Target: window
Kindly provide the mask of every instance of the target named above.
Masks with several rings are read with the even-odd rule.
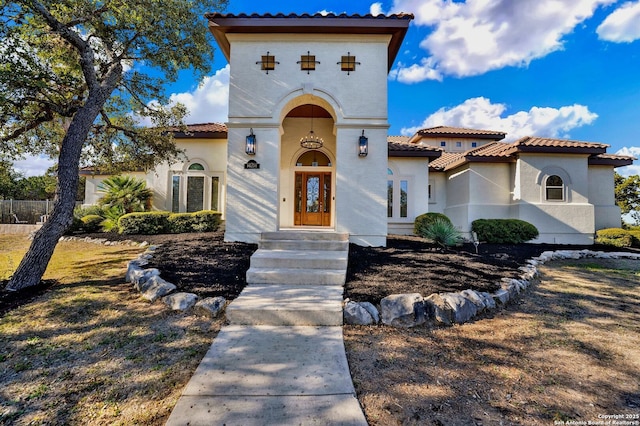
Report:
[[[301,66],[301,70],[303,71],[307,71],[308,75],[311,70],[315,70],[316,68],[316,64],[320,64],[320,62],[315,59],[315,55],[310,55],[310,53],[308,50],[307,55],[303,55],[301,56],[301,60],[297,62]]]
[[[179,172],[171,176],[170,189],[171,187],[171,193],[169,198],[171,205],[167,206],[173,212],[194,212],[204,210],[210,210],[219,211],[222,209],[221,202],[221,174],[217,173],[211,173],[204,162],[194,162],[185,167]]]
[[[274,70],[276,64],[279,64],[279,62],[275,60],[275,56],[271,55],[270,56],[270,52],[267,52],[267,54],[261,56],[261,61],[257,61],[256,64],[260,64],[261,66],[261,70],[266,71],[266,75],[270,70]]]
[[[176,175],[175,174],[172,178],[172,212],[176,213],[179,212],[180,200],[180,176]]]
[[[198,211],[203,210],[204,200],[204,177],[200,176],[187,176],[187,212],[194,212]]]
[[[356,70],[356,65],[360,65],[360,62],[357,62],[355,56],[351,56],[349,51],[346,56],[341,56],[341,61],[337,63],[341,65],[341,69],[342,71],[346,71],[348,75]]]
[[[546,194],[546,200],[555,201],[564,201],[564,186],[562,178],[556,175],[552,175],[547,178],[545,182]]]
[[[441,141],[440,144],[441,147],[446,147],[446,141]]]
[[[388,196],[387,211],[387,217],[389,218],[393,217],[393,180],[388,180],[387,183]]]
[[[408,213],[408,181],[404,180],[400,180],[400,217],[406,218]]]
[[[462,142],[458,141],[455,144],[456,148],[461,148],[462,146]]]
[[[477,146],[477,142],[472,142],[471,144],[472,148],[478,147]]]

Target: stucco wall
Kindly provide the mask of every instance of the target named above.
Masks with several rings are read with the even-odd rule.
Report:
[[[333,116],[317,130],[330,126],[335,139],[322,135],[329,142],[327,149],[335,151],[335,213],[333,221],[336,231],[349,233],[352,242],[365,245],[385,245],[387,232],[385,172],[387,161],[387,50],[388,36],[376,35],[363,36],[264,35],[229,34],[231,45],[231,68],[229,100],[229,139],[227,189],[227,216],[225,240],[257,242],[261,232],[277,230],[291,223],[291,206],[286,202],[291,195],[293,170],[287,170],[293,156],[299,155],[289,137],[296,138],[282,125],[287,113],[298,105],[311,104],[321,106]],[[257,139],[257,154],[251,158],[244,153],[245,137],[252,127]],[[308,51],[319,61],[314,72],[301,71],[298,62]],[[256,64],[267,51],[280,63],[268,74]],[[360,64],[349,75],[337,64],[349,51]],[[369,155],[364,158],[357,156],[357,141],[363,130],[369,139]],[[260,170],[245,170],[244,165],[250,158],[260,163]],[[282,136],[286,143],[280,146]]]
[[[615,203],[615,193],[614,168],[611,166],[589,166],[589,199],[595,210],[595,230],[621,226],[621,210]]]
[[[517,162],[515,208],[514,212],[517,218],[530,222],[538,228],[540,235],[537,242],[572,244],[593,244],[593,235],[595,231],[595,208],[589,201],[588,155],[550,154],[521,154]],[[555,201],[545,200],[544,182],[545,177],[551,175],[560,175],[566,188],[564,201]]]

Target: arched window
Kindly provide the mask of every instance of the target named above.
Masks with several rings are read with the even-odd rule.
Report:
[[[189,171],[204,171],[205,169],[203,165],[199,163],[192,163],[188,168]]]
[[[323,152],[315,150],[309,150],[311,151],[304,152],[298,159],[296,163],[297,166],[312,166],[316,167],[320,166],[329,167],[331,166],[331,162],[329,158]]]
[[[546,179],[545,184],[546,196],[546,200],[555,201],[564,201],[564,185],[563,181],[561,177],[557,175],[551,175]]]

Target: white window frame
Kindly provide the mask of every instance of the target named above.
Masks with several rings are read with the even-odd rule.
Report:
[[[201,159],[194,159],[184,164],[181,170],[172,170],[169,175],[169,180],[170,196],[168,197],[169,211],[173,211],[173,205],[174,193],[173,180],[175,176],[179,176],[179,197],[178,202],[179,212],[183,213],[187,212],[187,205],[188,177],[204,177],[203,194],[203,205],[201,210],[209,210],[212,205],[212,192],[213,178],[218,178],[218,198],[217,203],[218,207],[218,211],[223,212],[222,202],[223,198],[223,186],[224,172],[214,172],[210,171],[206,162]],[[197,163],[201,164],[205,170],[189,170],[189,167]]]

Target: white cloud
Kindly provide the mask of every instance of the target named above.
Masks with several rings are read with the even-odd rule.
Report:
[[[45,156],[28,156],[23,160],[18,160],[13,163],[13,169],[22,174],[26,177],[35,176],[40,176],[44,175],[48,168],[54,165],[56,163],[49,158]]]
[[[179,102],[185,105],[189,111],[189,115],[184,119],[187,124],[214,122],[223,123],[228,120],[229,75],[230,66],[228,65],[217,71],[214,75],[205,77],[199,85],[194,91],[172,94],[170,97],[170,103],[174,104]]]
[[[469,99],[461,104],[448,109],[443,107],[426,118],[419,126],[401,129],[402,135],[412,135],[419,129],[441,125],[507,132],[506,141],[513,141],[525,136],[559,137],[564,138],[570,137],[568,131],[591,123],[597,118],[597,114],[593,113],[585,106],[577,104],[558,108],[544,107],[533,107],[528,111],[519,111],[509,115],[503,116],[507,109],[506,104],[492,103],[490,99],[479,97]]]
[[[617,168],[616,171],[623,176],[627,177],[634,175],[640,175],[640,164],[637,164],[637,159],[635,164],[628,166]],[[617,151],[616,154],[623,155],[632,156],[640,159],[640,147],[624,147]]]
[[[381,15],[379,14],[384,14],[384,12],[382,8],[382,3],[378,2],[379,3],[373,3],[370,7],[370,14],[374,16]]]
[[[439,80],[443,74],[461,77],[483,74],[488,71],[509,66],[526,66],[533,60],[563,48],[562,38],[582,22],[593,15],[596,8],[617,1],[613,0],[540,0],[527,2],[508,0],[468,0],[464,2],[455,2],[448,0],[394,0],[391,13],[409,12],[415,14],[415,25],[432,27],[433,31],[419,45],[432,55],[413,65],[399,67],[395,74],[400,82],[411,83],[432,79]],[[383,11],[379,2],[371,6],[372,11]]]
[[[596,31],[600,39],[613,42],[631,42],[640,39],[640,1],[630,1],[623,4],[608,16],[597,29]]]

